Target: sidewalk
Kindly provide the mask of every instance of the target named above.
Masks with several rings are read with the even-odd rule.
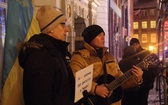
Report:
[[[151,90],[150,91],[148,98],[148,105],[160,105],[159,91],[156,91],[155,88],[155,87]],[[161,105],[162,105],[163,102],[161,102]]]
[[[159,93],[158,89],[159,91],[158,86],[156,88],[156,79],[154,83],[154,88],[151,90],[150,90],[148,98],[148,105],[165,105],[164,102],[164,93],[163,89],[164,91],[163,86],[164,86],[162,81],[160,82],[160,86],[161,90]]]

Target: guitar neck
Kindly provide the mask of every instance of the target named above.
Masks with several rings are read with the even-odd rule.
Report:
[[[111,91],[115,89],[126,81],[130,78],[131,78],[133,74],[132,75],[131,69],[126,72],[120,77],[116,79],[108,84],[106,84],[107,88]],[[140,68],[144,68],[144,62],[140,62],[140,63],[136,65],[136,66]]]

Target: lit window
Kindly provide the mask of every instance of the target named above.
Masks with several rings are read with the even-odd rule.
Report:
[[[151,43],[156,43],[156,35],[157,34],[153,33],[151,35]]]
[[[147,34],[142,34],[142,43],[147,43]]]
[[[141,26],[142,24],[142,29],[147,29],[147,21],[142,21]]]
[[[156,28],[156,21],[150,21],[150,28]]]
[[[139,27],[138,26],[138,22],[133,22],[133,27],[134,29],[138,29]]]

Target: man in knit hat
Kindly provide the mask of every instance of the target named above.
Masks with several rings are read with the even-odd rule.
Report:
[[[92,97],[87,97],[87,95],[82,99],[78,102],[75,104],[87,103],[87,102],[91,103],[95,105],[112,105],[110,104],[117,105],[121,105],[121,99],[122,97],[122,90],[121,87],[118,88],[121,92],[117,92],[109,89],[112,86],[109,87],[104,84],[108,83],[113,81],[109,79],[112,78],[118,78],[122,76],[123,74],[119,68],[119,67],[116,60],[107,50],[107,49],[104,44],[105,42],[105,33],[103,29],[98,25],[91,25],[87,27],[83,31],[82,35],[84,39],[84,44],[83,49],[78,50],[73,53],[70,64],[74,74],[78,71],[88,66],[89,65],[93,64],[93,78],[91,90],[88,95]],[[124,80],[128,80],[122,85],[123,88],[127,88],[131,87],[136,86],[142,83],[142,75],[143,73],[141,69],[135,66],[133,66],[132,71],[131,71],[133,75],[131,78],[124,79]],[[103,81],[101,81],[101,78],[103,78]],[[115,96],[116,94],[120,97]],[[100,96],[96,98],[95,97],[95,96]],[[117,98],[115,99],[112,98]],[[89,100],[86,99],[91,99]]]
[[[149,65],[147,69],[143,69],[143,82],[138,88],[134,88],[126,90],[125,90],[123,99],[122,100],[122,105],[148,105],[148,98],[149,92],[153,87],[155,79],[158,74],[158,70],[157,65]],[[120,67],[123,72],[125,72],[130,69],[133,65],[136,65],[140,63],[140,62],[144,62],[144,58],[152,53],[148,50],[145,50],[141,45],[139,39],[135,38],[132,38],[130,41],[130,45],[136,48],[136,53],[135,53],[124,60],[120,61],[119,64]],[[158,56],[156,55],[155,55],[156,57]]]
[[[45,5],[40,8],[37,12],[36,17],[37,21],[38,21],[41,32],[40,34],[32,36],[29,40],[30,41],[18,44],[19,50],[19,62],[20,66],[24,69],[23,80],[23,92],[25,105],[73,105],[74,103],[74,77],[71,69],[69,65],[70,58],[70,54],[67,50],[67,45],[68,47],[69,43],[65,42],[66,33],[69,31],[67,26],[65,25],[66,21],[65,15],[61,13],[61,11],[56,10],[53,6],[47,5]]]

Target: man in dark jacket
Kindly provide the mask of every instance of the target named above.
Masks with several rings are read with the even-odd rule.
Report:
[[[122,101],[122,105],[148,105],[148,100],[149,90],[153,88],[153,84],[158,73],[156,65],[149,65],[148,68],[145,68],[145,64],[143,67],[142,65],[140,66],[144,68],[142,69],[144,73],[143,76],[143,82],[139,87],[131,88],[133,89],[128,89],[124,91],[124,96]],[[142,48],[138,39],[136,38],[132,38],[130,42],[130,44],[131,46],[126,47],[124,50],[124,54],[123,58],[119,63],[119,65],[120,69],[124,72],[128,71],[133,65],[137,65],[142,62],[143,62],[144,58],[151,54],[150,51],[146,50]],[[153,56],[156,57],[153,59],[157,59],[157,55]]]
[[[19,62],[20,66],[24,69],[23,80],[23,92],[25,105],[73,105],[74,103],[74,91],[75,87],[74,82],[74,77],[71,69],[69,65],[70,58],[70,54],[67,50],[67,45],[68,47],[69,43],[65,42],[65,37],[67,32],[69,31],[67,26],[65,24],[66,20],[64,15],[53,7],[49,5],[45,5],[47,6],[42,6],[38,11],[36,15],[36,18],[39,23],[39,26],[41,30],[41,33],[37,35],[32,36],[29,40],[28,42],[18,44],[19,50]]]

